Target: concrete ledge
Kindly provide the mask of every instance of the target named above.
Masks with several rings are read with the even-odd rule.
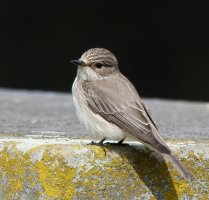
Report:
[[[149,106],[163,136],[168,142],[174,152],[195,176],[196,180],[190,183],[181,178],[180,174],[174,169],[172,165],[139,143],[128,140],[129,145],[122,146],[110,145],[105,145],[105,152],[101,147],[86,145],[92,140],[86,131],[78,122],[72,102],[72,95],[63,93],[54,93],[21,91],[0,89],[0,200],[63,200],[76,199],[80,200],[105,199],[114,199],[171,200],[191,200],[208,199],[209,195],[209,103],[177,101],[153,99],[145,99],[145,103]]]
[[[0,134],[10,134],[35,135],[41,135],[73,137],[88,137],[88,134],[78,121],[72,101],[72,95],[65,93],[42,92],[38,91],[10,90],[0,89]],[[180,101],[153,99],[144,99],[145,102],[150,109],[154,118],[155,119],[164,138],[172,139],[181,138],[202,139],[209,138],[209,103]]]
[[[129,145],[122,146],[110,145],[105,145],[106,156],[103,149],[97,146],[87,145],[91,140],[75,140],[63,138],[34,138],[29,136],[25,138],[0,138],[0,199],[4,200],[19,199],[81,199],[162,199],[170,200],[179,199],[208,199],[209,193],[209,141],[170,141],[170,145],[173,150],[179,157],[184,164],[189,168],[196,178],[194,182],[190,183],[184,180],[174,168],[162,158],[139,143],[135,142],[129,142]]]

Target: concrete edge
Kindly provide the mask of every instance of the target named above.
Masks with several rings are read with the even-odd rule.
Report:
[[[72,139],[61,137],[53,137],[29,136],[24,138],[18,137],[0,137],[0,199],[93,199],[132,199],[136,198],[141,199],[207,199],[209,195],[209,140],[205,141],[183,140],[170,140],[168,144],[174,152],[196,177],[195,181],[190,183],[183,179],[170,163],[166,161],[160,156],[144,147],[141,143],[133,141],[129,141],[129,145],[120,146],[112,145],[106,145],[105,150],[97,146],[86,145],[92,140],[84,139]]]

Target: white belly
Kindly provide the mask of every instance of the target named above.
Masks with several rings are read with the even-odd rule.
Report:
[[[98,114],[94,114],[88,107],[86,103],[85,98],[82,91],[81,82],[76,79],[73,84],[72,91],[73,97],[73,101],[76,109],[76,113],[81,123],[85,126],[89,133],[89,134],[93,134],[94,136],[116,140],[120,140],[126,137],[125,132],[115,125],[107,121],[99,115]]]

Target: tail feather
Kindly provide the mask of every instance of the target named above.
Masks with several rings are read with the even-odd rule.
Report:
[[[167,154],[166,156],[167,156],[169,160],[173,163],[174,167],[181,173],[184,178],[191,181],[194,180],[194,177],[190,171],[181,163],[175,155],[169,154],[171,155]]]

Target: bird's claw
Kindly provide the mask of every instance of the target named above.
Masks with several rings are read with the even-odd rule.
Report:
[[[88,144],[91,145],[95,145],[100,147],[100,149],[101,147],[104,152],[106,157],[106,150],[104,146],[104,143],[102,142],[104,142],[106,138],[103,139],[99,142],[97,143],[93,141],[90,143]]]

